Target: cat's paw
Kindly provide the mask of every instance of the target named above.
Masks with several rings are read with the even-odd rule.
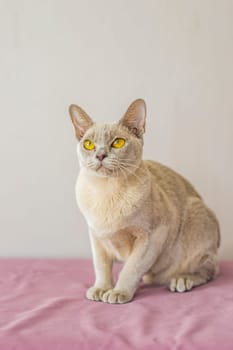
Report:
[[[155,283],[155,277],[153,273],[148,272],[148,273],[143,276],[142,279],[144,284],[149,285]]]
[[[91,287],[87,290],[86,295],[87,299],[95,301],[102,301],[102,298],[104,294],[109,288],[99,288],[94,286],[92,287]]]
[[[111,289],[109,290],[103,294],[102,299],[103,302],[110,303],[120,304],[129,302],[133,297],[133,295],[124,290],[119,290]]]
[[[192,289],[194,285],[194,283],[192,279],[188,277],[184,277],[180,276],[181,277],[173,278],[171,279],[169,289],[173,292],[183,292],[188,291]]]

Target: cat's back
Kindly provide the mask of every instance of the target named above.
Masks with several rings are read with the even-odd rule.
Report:
[[[152,176],[152,183],[158,186],[168,195],[177,197],[183,200],[188,197],[193,197],[202,198],[195,189],[191,183],[178,173],[170,168],[158,162],[150,160],[145,160],[144,163],[150,172]]]

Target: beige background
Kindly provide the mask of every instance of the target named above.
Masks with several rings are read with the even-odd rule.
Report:
[[[1,119],[0,136],[0,256],[90,256],[90,250],[85,222],[76,208],[74,186],[78,168],[76,157],[74,133],[66,110],[70,103],[77,103],[84,107],[95,120],[109,122],[120,118],[130,102],[137,97],[144,97],[148,105],[147,134],[145,140],[145,157],[158,160],[172,167],[190,179],[219,217],[222,230],[221,258],[233,258],[233,215],[232,211],[233,187],[233,164],[232,160],[233,130],[233,0],[219,0],[122,0],[118,1],[40,0],[0,0],[0,115]]]

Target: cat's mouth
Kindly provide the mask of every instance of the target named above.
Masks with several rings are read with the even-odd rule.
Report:
[[[87,169],[89,169],[91,172],[96,174],[97,175],[106,177],[107,176],[118,176],[118,173],[116,164],[111,163],[107,162],[99,161],[98,162],[87,164],[85,165]]]
[[[100,164],[96,170],[97,173],[105,174],[105,175],[109,173],[109,169],[102,164]]]
[[[97,172],[102,169],[105,168],[103,164],[102,165],[102,161],[97,167],[96,170]]]
[[[98,173],[98,174],[103,176],[107,176],[111,175],[112,171],[105,165],[102,162],[96,167],[95,172]]]

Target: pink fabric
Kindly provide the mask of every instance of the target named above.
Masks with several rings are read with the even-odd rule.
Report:
[[[184,294],[172,293],[163,287],[148,287],[142,286],[138,292],[134,301],[124,305],[113,305],[97,302],[92,302],[85,299],[86,288],[92,284],[94,277],[91,261],[79,260],[37,260],[1,259],[0,264],[0,350],[121,350],[136,349],[149,350],[153,349],[218,350],[233,350],[233,262],[225,262],[221,264],[221,274],[215,281]]]

